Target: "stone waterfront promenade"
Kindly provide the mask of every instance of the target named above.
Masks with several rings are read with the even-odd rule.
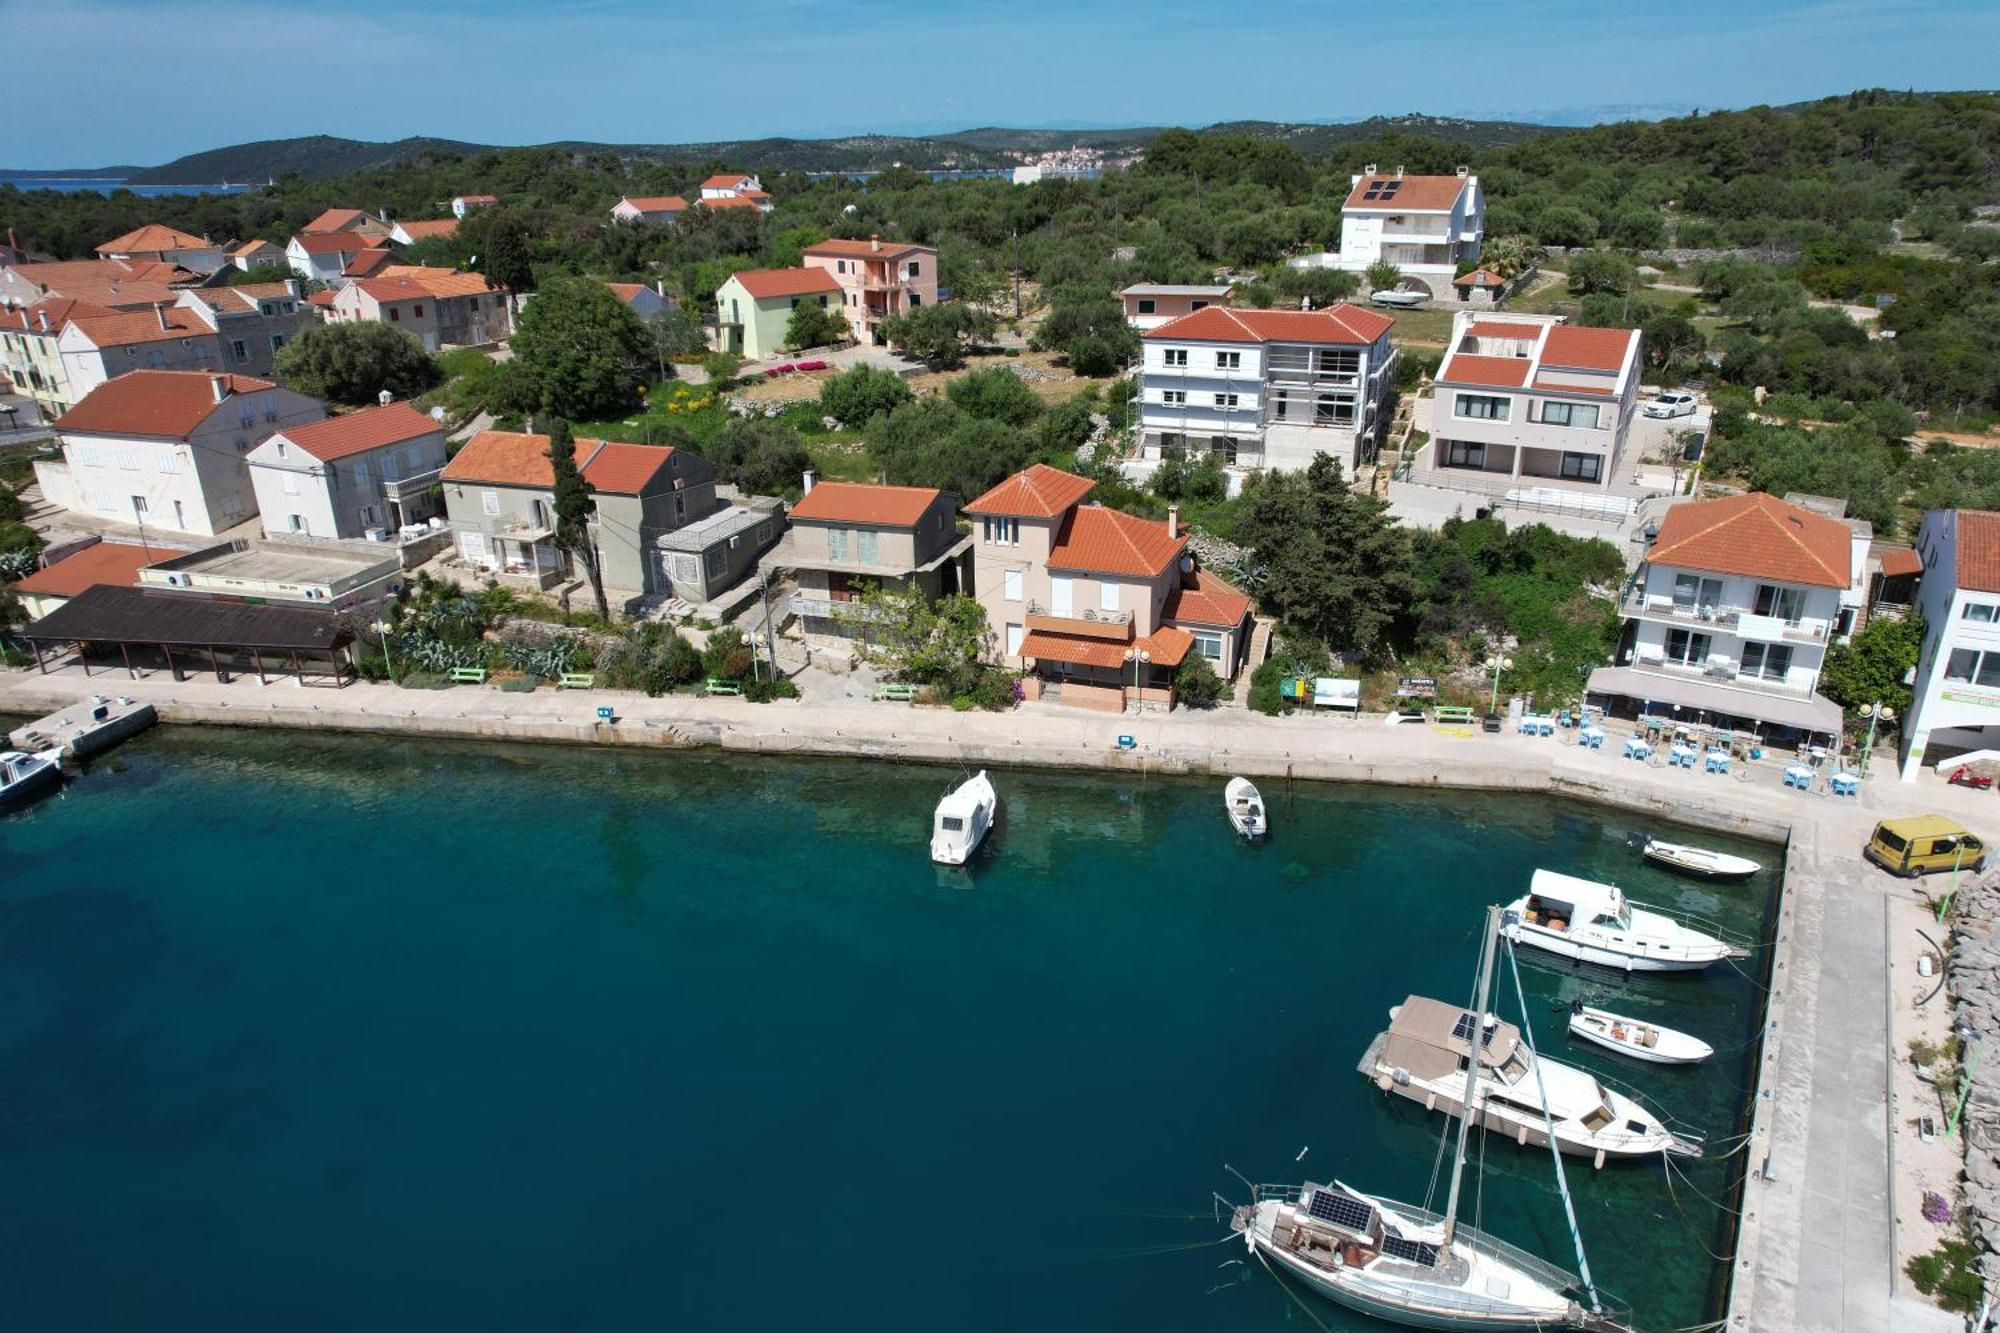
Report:
[[[1000,716],[856,701],[754,705],[736,699],[578,691],[511,694],[485,687],[420,692],[364,682],[342,690],[100,674],[87,680],[73,669],[51,674],[0,673],[0,713],[41,714],[100,692],[151,701],[167,722],[335,729],[409,735],[873,757],[958,764],[1092,767],[1129,774],[1179,772],[1548,792],[1786,843],[1786,894],[1772,943],[1770,1015],[1750,1136],[1741,1233],[1726,1328],[1874,1333],[1958,1329],[1963,1322],[1921,1304],[1899,1272],[1897,1226],[1914,1186],[1898,1175],[1896,1127],[1923,1109],[1900,1106],[1894,1089],[1896,964],[1914,957],[1912,888],[1866,865],[1858,853],[1875,819],[1930,809],[1954,815],[1984,834],[2000,828],[1997,800],[1928,780],[1909,788],[1881,778],[1850,799],[1784,788],[1778,763],[1751,765],[1748,777],[1653,767],[1621,757],[1617,735],[1599,752],[1554,739],[1384,723],[1380,718],[1264,717],[1236,709],[1117,718],[1034,704]],[[597,721],[598,707],[613,709],[613,723]]]

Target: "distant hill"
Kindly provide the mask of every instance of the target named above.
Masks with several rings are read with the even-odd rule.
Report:
[[[1164,127],[1109,129],[1020,129],[983,127],[932,136],[864,135],[828,139],[772,138],[675,144],[614,144],[568,141],[538,146],[574,154],[610,152],[624,158],[672,163],[721,162],[743,169],[830,171],[879,169],[898,163],[916,169],[1005,166],[1017,155],[1084,145],[1116,154],[1143,151]],[[23,176],[121,176],[132,184],[160,185],[259,182],[293,172],[312,179],[333,178],[430,155],[469,156],[497,150],[494,146],[418,135],[384,144],[322,135],[252,142],[192,154],[153,168],[121,167],[6,173]],[[1412,114],[1340,124],[1239,121],[1205,127],[1200,133],[1235,133],[1282,141],[1307,154],[1325,153],[1346,142],[1395,132],[1462,141],[1480,147],[1501,146],[1562,129],[1511,121],[1483,121]]]

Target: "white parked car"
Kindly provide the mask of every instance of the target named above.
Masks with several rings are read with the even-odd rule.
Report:
[[[1642,416],[1667,419],[1694,415],[1698,406],[1698,398],[1694,394],[1676,391],[1668,391],[1660,394],[1642,406]]]

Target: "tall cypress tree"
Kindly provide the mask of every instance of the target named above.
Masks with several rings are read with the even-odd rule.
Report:
[[[550,440],[548,451],[554,476],[553,500],[555,515],[554,541],[558,548],[567,552],[583,566],[591,585],[598,614],[605,619],[610,618],[602,578],[600,561],[589,530],[593,488],[577,467],[575,455],[575,442],[569,423],[564,417],[554,417],[549,424]]]

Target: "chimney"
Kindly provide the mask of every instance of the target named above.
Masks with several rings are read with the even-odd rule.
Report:
[[[664,279],[656,280],[655,288],[656,292],[663,300],[667,297],[664,288]]]
[[[1464,164],[1456,166],[1456,176],[1461,179],[1466,179],[1469,175],[1469,166]]]
[[[379,391],[378,396],[378,402],[380,406],[387,406],[394,401],[394,393],[386,388]]]
[[[1167,534],[1170,539],[1178,539],[1180,532],[1180,510],[1178,504],[1169,504],[1167,515]]]
[[[168,331],[170,327],[166,315],[166,305],[162,302],[153,306],[160,331]]]
[[[45,334],[49,332],[50,324],[49,326],[48,312],[45,309],[37,311],[41,330]]]
[[[1396,168],[1395,173],[1395,177],[1400,180],[1404,177],[1405,171],[1404,165],[1400,164]]]
[[[286,279],[284,284],[289,294],[295,298],[297,298],[301,296],[299,278]]]
[[[221,375],[210,375],[213,398],[215,403],[220,404],[224,402],[229,394],[228,379]]]
[[[870,239],[870,250],[879,252],[881,249],[881,240],[878,234],[873,234]]]
[[[802,494],[810,494],[816,483],[816,472],[812,469],[806,469],[803,474],[803,489]]]
[[[1372,177],[1378,173],[1378,164],[1373,162],[1363,165],[1362,172],[1363,175]]]

